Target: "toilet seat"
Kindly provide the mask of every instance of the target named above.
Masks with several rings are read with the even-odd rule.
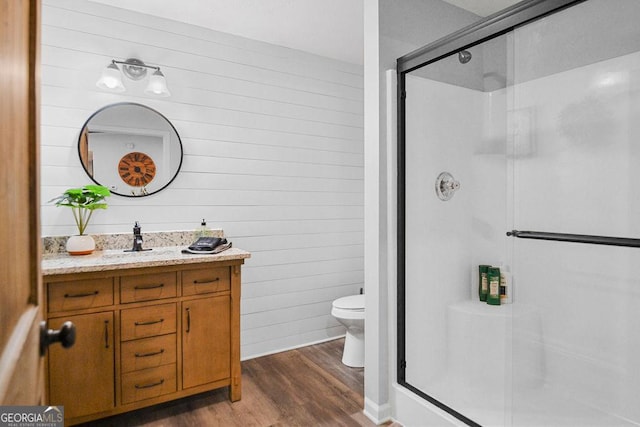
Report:
[[[362,294],[358,295],[354,295],[339,298],[332,302],[332,315],[335,317],[345,319],[364,319],[365,301],[365,296]]]
[[[364,294],[358,294],[360,295],[355,295],[343,297],[337,299],[333,301],[332,307],[347,310],[364,311],[365,305],[365,298]]]

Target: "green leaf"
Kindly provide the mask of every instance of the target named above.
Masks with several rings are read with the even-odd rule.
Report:
[[[62,194],[49,201],[50,203],[54,203],[58,206],[71,207],[73,211],[75,221],[79,231],[79,234],[83,234],[87,226],[93,210],[98,209],[107,209],[108,206],[104,199],[110,196],[111,194],[108,188],[98,185],[90,184],[80,188],[72,188],[67,190]]]

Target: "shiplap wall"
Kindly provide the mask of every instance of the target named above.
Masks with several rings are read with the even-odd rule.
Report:
[[[145,231],[190,230],[205,217],[212,228],[222,228],[235,246],[253,252],[243,270],[242,309],[242,358],[248,358],[334,337],[345,332],[330,314],[331,302],[337,297],[357,293],[363,282],[363,67],[198,27],[81,0],[44,0],[42,14],[42,93],[41,132],[42,235],[62,235],[75,233],[71,213],[46,202],[66,189],[90,182],[77,157],[77,138],[84,121],[98,108],[121,101],[139,102],[158,110],[174,124],[182,139],[185,159],[177,179],[164,191],[146,198],[110,197],[107,211],[97,211],[89,227],[88,233],[129,232],[137,219]],[[145,83],[126,80],[127,93],[107,93],[94,86],[98,76],[111,59],[123,60],[132,56],[161,67],[173,96],[156,99],[143,93]]]

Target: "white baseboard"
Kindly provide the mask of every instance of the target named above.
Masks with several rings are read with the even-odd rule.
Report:
[[[343,338],[345,337],[345,333],[341,335],[335,336],[314,341],[293,346],[263,353],[255,354],[250,355],[241,359],[241,361],[249,360],[260,357],[266,356],[283,352],[293,350],[300,348],[314,345]]]
[[[365,397],[364,402],[364,408],[363,412],[365,416],[378,425],[392,420],[391,415],[391,406],[388,402],[380,406],[369,399]]]

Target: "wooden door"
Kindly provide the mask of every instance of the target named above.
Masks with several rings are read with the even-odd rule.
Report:
[[[112,409],[115,405],[114,386],[114,344],[113,311],[80,315],[68,316],[50,320],[49,327],[53,329],[59,329],[64,321],[72,321],[76,328],[76,346],[66,349],[59,345],[51,346],[49,350],[49,405],[63,405],[65,409],[65,418],[69,419]]]
[[[182,324],[183,328],[182,339],[183,365],[183,388],[185,389],[230,377],[230,300],[229,296],[218,296],[182,302]]]
[[[42,290],[40,273],[39,174],[39,116],[39,0],[0,0],[0,227],[0,405],[20,404],[25,405],[41,404],[43,396],[43,360],[39,354],[39,326],[42,316],[41,308]]]

